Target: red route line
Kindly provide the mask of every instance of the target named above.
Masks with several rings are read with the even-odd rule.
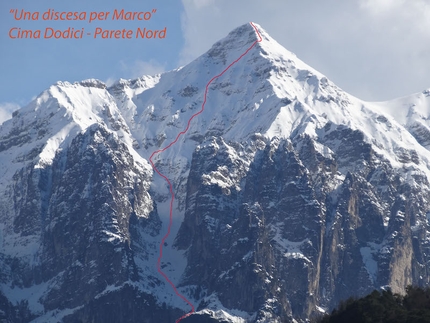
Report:
[[[179,292],[174,284],[162,270],[161,267],[161,262],[163,254],[163,246],[166,240],[169,236],[171,231],[172,222],[172,218],[174,198],[173,186],[169,179],[156,168],[152,159],[155,155],[165,151],[177,142],[181,135],[185,134],[189,129],[191,121],[197,116],[203,112],[207,100],[207,96],[208,90],[210,85],[213,81],[221,76],[248,53],[257,43],[262,41],[262,38],[258,30],[254,24],[251,21],[250,23],[255,30],[257,34],[259,39],[254,42],[243,54],[229,65],[219,74],[215,76],[207,83],[204,94],[204,100],[201,107],[201,110],[191,116],[192,117],[188,120],[187,127],[177,135],[175,139],[168,145],[165,148],[154,151],[151,155],[149,159],[152,167],[168,184],[171,197],[169,215],[169,220],[167,232],[163,237],[160,243],[159,248],[159,256],[157,262],[157,270],[172,287],[176,295],[189,305],[191,308],[190,312],[187,313],[178,319],[177,319],[175,323],[179,322],[190,315],[196,311],[192,303],[184,296]]]

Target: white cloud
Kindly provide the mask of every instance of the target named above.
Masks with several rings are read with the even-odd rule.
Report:
[[[214,4],[215,1],[213,0],[191,0],[194,6],[198,8],[204,7],[209,5]]]
[[[413,32],[412,36],[417,33],[430,37],[430,2],[426,0],[416,0],[412,1],[400,0],[360,0],[360,8],[370,14],[374,19],[378,19],[380,23],[390,25],[392,26],[388,30],[394,30],[398,32],[407,31],[411,31]]]
[[[116,81],[117,80],[113,77],[109,77],[109,78],[104,81],[104,82],[108,88],[109,87],[112,86]]]
[[[430,3],[426,0],[359,0],[343,1],[333,0],[315,1],[273,0],[262,2],[258,0],[220,0],[214,1],[182,0],[184,8],[182,22],[185,44],[180,54],[179,65],[189,62],[209,49],[211,45],[236,27],[250,21],[255,21],[268,31],[270,35],[308,64],[325,74],[333,81],[350,93],[366,100],[384,100],[417,92],[430,87],[430,59]]]
[[[185,45],[179,56],[179,65],[181,66],[187,64],[208,49],[222,34],[220,31],[225,29],[220,23],[220,27],[214,25],[213,21],[221,18],[219,7],[219,3],[212,4],[209,8],[207,5],[202,5],[203,2],[207,4],[207,1],[191,0],[183,0],[184,11],[181,17],[181,22],[185,44]],[[207,18],[209,9],[212,13],[212,16]]]
[[[393,10],[394,10],[402,6],[405,1],[401,0],[361,0],[360,3],[360,7],[376,15],[381,15]]]
[[[19,109],[20,107],[18,104],[14,103],[4,102],[6,103],[0,103],[0,124],[1,124],[5,121],[11,118],[14,111]]]

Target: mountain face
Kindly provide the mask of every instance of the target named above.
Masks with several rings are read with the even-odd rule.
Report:
[[[191,121],[189,130],[170,148],[154,158],[155,165],[172,183],[175,196],[171,232],[162,247],[161,268],[177,288],[195,307],[197,311],[180,322],[256,323],[304,321],[332,308],[347,297],[364,295],[375,289],[388,288],[401,293],[407,285],[430,286],[430,91],[387,102],[364,102],[346,93],[273,40],[260,26],[255,25],[262,39],[226,72],[209,85],[205,110]],[[161,240],[168,230],[170,195],[166,181],[153,170],[148,161],[152,153],[169,145],[186,126],[190,117],[201,109],[207,83],[244,53],[259,37],[252,25],[246,24],[236,29],[200,57],[186,66],[163,74],[131,80],[120,80],[110,87],[97,80],[87,80],[77,83],[57,82],[0,126],[0,322],[173,322],[191,310],[156,269]]]

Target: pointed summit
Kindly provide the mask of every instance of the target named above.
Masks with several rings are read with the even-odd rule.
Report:
[[[253,22],[249,22],[238,27],[233,30],[225,37],[216,42],[206,53],[201,56],[208,56],[215,59],[221,57],[224,62],[227,56],[233,56],[239,53],[242,53],[243,49],[250,47],[254,42],[258,48],[257,52],[250,54],[254,56],[259,53],[267,56],[269,51],[272,56],[280,56],[281,54],[289,56],[292,58],[297,59],[296,55],[287,50],[274,39],[258,24]]]
[[[242,54],[243,49],[249,48],[252,44],[261,40],[258,31],[258,24],[254,27],[250,23],[246,23],[236,28],[232,31],[225,37],[215,43],[203,56],[213,60],[218,64],[220,63],[225,64],[237,58],[238,55]]]
[[[262,28],[258,25],[251,22],[242,25],[238,27],[233,30],[225,37],[214,44],[213,46],[218,46],[219,44],[226,45],[231,42],[242,42],[237,44],[240,46],[241,44],[243,49],[247,45],[251,45],[253,42],[261,40],[257,32]]]

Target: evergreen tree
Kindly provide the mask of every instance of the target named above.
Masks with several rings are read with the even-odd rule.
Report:
[[[358,323],[430,323],[430,288],[422,289],[418,287],[408,286],[404,296],[392,293],[391,291],[374,291],[370,294],[362,298],[356,299],[352,298],[340,303],[337,309],[334,309],[332,313],[321,318],[316,322],[323,323],[341,323],[345,322]]]

